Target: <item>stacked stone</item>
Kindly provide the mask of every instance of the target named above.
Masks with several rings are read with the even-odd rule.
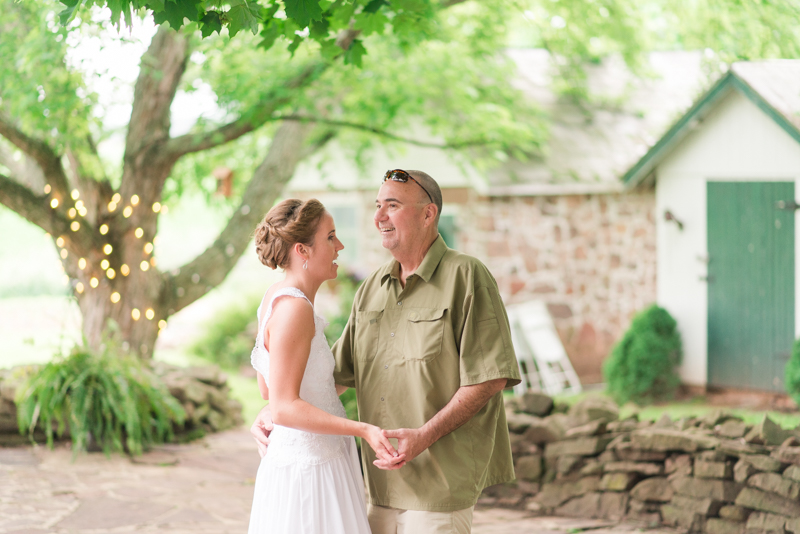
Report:
[[[153,371],[163,382],[171,393],[182,405],[186,413],[186,423],[174,431],[178,434],[219,431],[243,424],[241,403],[230,397],[230,389],[227,383],[227,376],[214,366],[181,368],[156,361],[153,365]],[[17,390],[29,375],[37,370],[37,366],[22,366],[9,369],[0,369],[0,445],[14,445],[27,443],[27,437],[19,436],[15,398]],[[40,441],[45,436],[36,434],[34,438]]]
[[[800,433],[783,429],[768,418],[753,426],[730,414],[715,412],[699,418],[687,418],[672,422],[667,416],[656,422],[638,421],[636,417],[619,420],[614,404],[600,399],[587,399],[566,410],[555,408],[545,395],[530,393],[506,404],[518,482],[516,487],[490,488],[482,501],[487,504],[524,506],[529,510],[564,516],[638,520],[648,525],[665,524],[693,532],[713,534],[800,533]]]

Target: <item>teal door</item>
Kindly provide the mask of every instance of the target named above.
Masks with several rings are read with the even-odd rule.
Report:
[[[783,391],[784,366],[789,356],[794,338],[794,211],[777,209],[779,201],[794,204],[794,182],[708,182],[707,187],[708,249],[708,381],[710,386],[733,387]]]

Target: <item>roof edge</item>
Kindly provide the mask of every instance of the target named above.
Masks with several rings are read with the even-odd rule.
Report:
[[[695,128],[715,104],[734,89],[734,80],[736,76],[730,70],[719,80],[685,113],[681,117],[622,177],[623,186],[627,189],[635,188],[643,182],[663,159],[689,132]]]

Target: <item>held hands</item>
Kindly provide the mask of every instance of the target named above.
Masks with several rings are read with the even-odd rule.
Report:
[[[383,469],[394,469],[398,468],[405,463],[405,455],[398,453],[391,444],[388,438],[383,430],[376,426],[365,423],[365,430],[361,436],[362,439],[366,441],[375,452],[378,459],[372,462],[377,466]]]
[[[416,429],[401,428],[393,430],[382,430],[384,438],[396,438],[398,441],[398,448],[399,456],[405,459],[401,462],[384,462],[380,457],[372,463],[382,469],[389,470],[398,469],[412,460],[430,446],[432,442],[424,431],[420,428]]]

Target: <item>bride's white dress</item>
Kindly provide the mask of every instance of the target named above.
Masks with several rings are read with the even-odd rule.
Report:
[[[323,435],[275,425],[271,435],[267,453],[261,461],[256,480],[248,534],[370,534],[364,499],[364,484],[359,465],[354,438],[350,436]],[[315,314],[315,332],[307,365],[300,388],[300,397],[316,407],[337,416],[345,417],[345,410],[337,395],[333,378],[334,360],[324,335],[324,321]],[[270,386],[269,354],[264,347],[263,336],[264,327],[271,314],[275,300],[282,297],[308,299],[298,288],[282,288],[275,292],[265,309],[263,301],[258,311],[259,331],[250,361]]]

